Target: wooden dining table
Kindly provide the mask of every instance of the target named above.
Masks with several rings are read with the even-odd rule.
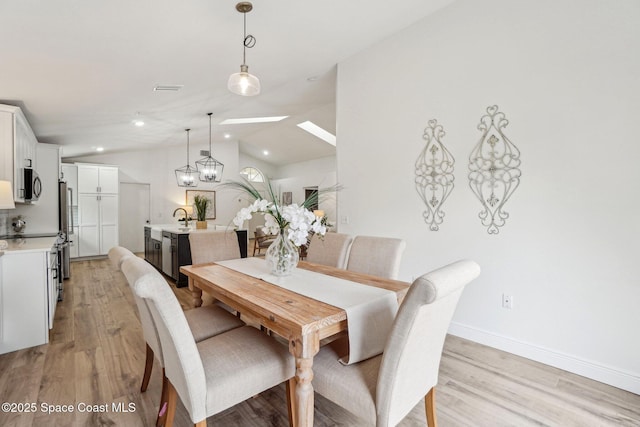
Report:
[[[182,266],[179,270],[188,277],[188,285],[193,298],[193,307],[202,306],[202,291],[252,319],[256,319],[262,326],[288,341],[289,350],[295,359],[296,367],[295,382],[289,391],[292,404],[292,424],[296,427],[313,427],[314,404],[313,377],[313,358],[319,350],[321,340],[343,333],[348,331],[347,317],[344,309],[316,300],[248,275],[217,264],[213,263],[191,266]],[[300,261],[297,268],[303,269],[395,292],[400,304],[410,285],[405,282],[352,272],[338,268]]]

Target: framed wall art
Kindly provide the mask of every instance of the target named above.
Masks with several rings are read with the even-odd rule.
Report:
[[[211,202],[208,208],[207,207],[206,218],[208,220],[212,220],[216,219],[216,204],[215,191],[201,190],[186,190],[186,195],[185,206],[194,206],[194,198],[196,195],[203,196],[209,199]]]
[[[504,210],[504,206],[518,187],[520,182],[521,174],[520,152],[504,133],[504,129],[509,123],[504,113],[499,111],[497,104],[486,108],[487,113],[483,115],[477,128],[482,132],[482,136],[469,156],[469,182],[471,189],[482,205],[482,209],[478,215],[489,234],[498,234],[500,229],[509,217],[509,213]]]

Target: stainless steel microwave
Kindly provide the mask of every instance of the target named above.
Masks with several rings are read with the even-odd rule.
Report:
[[[30,202],[37,201],[41,195],[42,189],[42,184],[40,179],[36,171],[32,168],[24,168],[24,199],[26,203]]]

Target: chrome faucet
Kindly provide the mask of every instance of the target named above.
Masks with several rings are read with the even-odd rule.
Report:
[[[186,209],[182,208],[177,208],[173,213],[173,217],[175,217],[177,212],[181,210],[184,211],[185,216],[184,219],[185,223],[185,227],[188,227],[189,225],[188,213],[187,213]]]

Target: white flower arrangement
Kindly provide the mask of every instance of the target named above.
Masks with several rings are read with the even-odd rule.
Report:
[[[294,245],[298,247],[307,243],[307,239],[310,232],[321,235],[325,235],[326,231],[326,227],[323,223],[322,218],[317,217],[310,211],[306,207],[295,204],[280,206],[276,203],[263,199],[257,199],[249,207],[243,208],[239,211],[233,221],[236,227],[241,227],[244,221],[252,219],[252,214],[257,213],[265,214],[265,225],[263,229],[266,234],[278,234],[281,229],[287,232],[286,236]]]
[[[282,230],[286,230],[286,236],[295,246],[299,247],[306,244],[310,233],[313,233],[324,236],[327,230],[326,224],[327,220],[325,216],[317,216],[309,210],[310,206],[317,205],[320,193],[339,190],[338,186],[333,187],[316,192],[301,204],[281,205],[275,192],[271,185],[270,181],[266,181],[267,194],[270,200],[263,198],[260,192],[252,184],[245,180],[244,182],[234,181],[226,181],[222,186],[243,191],[255,200],[250,206],[240,209],[233,221],[234,225],[239,228],[243,225],[244,221],[250,220],[255,213],[263,214],[265,218],[265,225],[262,229],[268,234],[279,234]]]

